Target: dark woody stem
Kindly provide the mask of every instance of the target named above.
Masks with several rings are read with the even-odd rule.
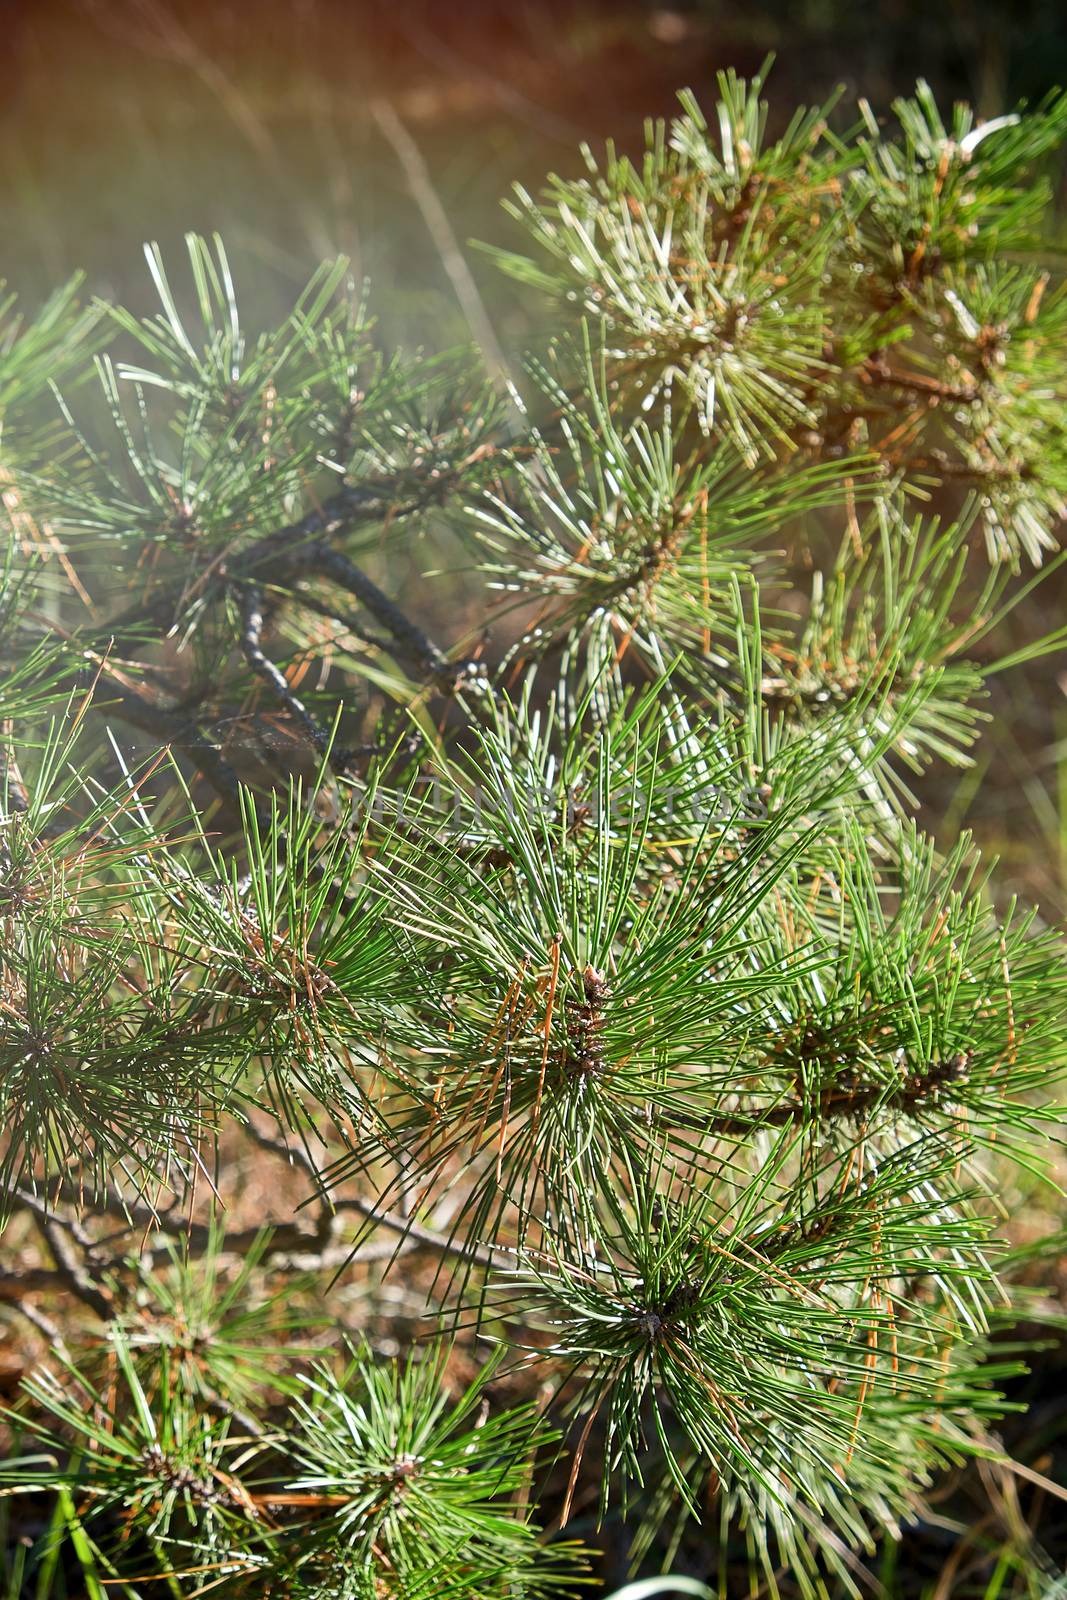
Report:
[[[329,747],[329,735],[298,697],[292,691],[282,671],[264,652],[262,642],[265,619],[262,591],[257,585],[248,585],[241,597],[242,624],[241,643],[242,651],[252,670],[264,681],[284,707],[288,710],[309,737],[319,756],[325,755]]]
[[[408,516],[439,499],[442,486],[434,481],[415,486],[406,499],[397,496],[395,484],[349,486],[300,519],[270,533],[232,558],[219,557],[189,586],[170,589],[148,605],[115,620],[108,629],[108,653],[134,651],[147,642],[152,629],[165,634],[197,592],[218,585],[237,597],[242,617],[238,644],[250,667],[301,728],[320,757],[331,748],[328,730],[290,688],[284,674],[262,648],[266,619],[264,587],[316,578],[356,599],[384,633],[367,634],[341,605],[319,596],[294,596],[297,602],[335,620],[392,655],[405,672],[451,697],[479,676],[471,662],[452,663],[446,653],[346,555],[329,541],[362,524]],[[190,755],[219,794],[231,805],[238,799],[238,778],[197,722],[195,713],[167,708],[123,682],[122,691],[107,695],[106,706],[117,716]],[[331,765],[343,772],[357,751],[334,751]]]
[[[861,1117],[878,1108],[910,1114],[922,1109],[926,1102],[935,1103],[944,1089],[966,1080],[971,1060],[970,1052],[960,1052],[943,1061],[930,1063],[897,1085],[837,1083],[831,1085],[811,1101],[788,1100],[763,1108],[741,1109],[708,1117],[672,1118],[670,1125],[704,1133],[714,1137],[745,1138],[762,1129],[789,1127],[816,1120]]]

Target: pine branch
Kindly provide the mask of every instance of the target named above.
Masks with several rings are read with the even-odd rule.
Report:
[[[411,1217],[383,1210],[375,1203],[354,1195],[343,1195],[331,1203],[337,1212],[354,1211],[376,1226],[381,1226],[404,1239],[447,1256],[454,1256],[465,1264],[488,1268],[508,1264],[511,1259],[508,1253],[466,1242],[460,1238],[441,1235],[421,1225]],[[309,1155],[301,1148],[284,1143],[263,1132],[253,1124],[248,1125],[249,1134],[261,1148],[289,1164],[297,1163],[318,1187],[323,1177]]]
[[[103,1285],[101,1271],[91,1260],[92,1250],[91,1243],[77,1224],[58,1217],[48,1206],[24,1191],[17,1194],[18,1203],[30,1212],[55,1264],[56,1273],[66,1288],[105,1322],[114,1312],[112,1298]],[[78,1243],[82,1246],[80,1255],[71,1244],[69,1234],[76,1234]]]
[[[913,1519],[923,1487],[987,1437],[1014,1367],[992,1348],[998,1186],[1023,1195],[1041,1170],[1067,1050],[1067,954],[1060,934],[999,901],[966,838],[941,851],[916,828],[912,775],[970,760],[988,675],[1059,647],[1062,629],[996,658],[995,634],[1047,574],[1067,499],[1066,289],[1034,252],[1049,187],[1033,168],[1067,135],[1067,97],[981,124],[965,106],[944,117],[925,84],[894,108],[898,126],[804,110],[772,138],[761,86],[726,73],[711,117],[689,96],[636,163],[614,151],[514,206],[534,253],[504,264],[559,303],[553,347],[531,369],[524,437],[468,359],[384,356],[339,262],[322,267],[279,327],[245,327],[222,243],[188,240],[189,291],[172,289],[160,250],[147,251],[158,312],[110,311],[105,352],[61,404],[55,437],[8,426],[68,347],[65,316],[19,333],[0,307],[0,409],[18,526],[0,572],[0,1125],[0,1208],[31,1216],[48,1261],[0,1272],[0,1293],[46,1333],[31,1296],[71,1297],[106,1322],[104,1341],[65,1351],[25,1384],[18,1427],[39,1453],[0,1468],[5,1485],[76,1496],[79,1528],[116,1581],[356,1597],[554,1596],[573,1563],[539,1544],[526,1518],[527,1464],[559,1419],[573,1448],[558,1520],[591,1503],[639,1528],[636,1559],[695,1520],[720,1588],[784,1588],[822,1595],[855,1584],[854,1544]],[[301,1374],[297,1331],[319,1312],[338,1324],[322,1273],[409,1260],[401,1308],[368,1272],[344,1312],[413,1350],[407,1365],[375,1362],[364,1348]],[[250,689],[268,698],[320,789],[247,790],[214,735]],[[444,521],[473,554],[470,569],[393,600],[364,570],[359,552],[401,523],[431,534]],[[455,1311],[457,1380],[480,1328],[514,1352],[500,1385],[445,1383],[442,1351],[422,1360],[410,1318],[424,1289],[427,1309]],[[307,1181],[312,1214],[234,1212],[228,1154],[242,1131],[258,1159],[287,1162]],[[456,626],[437,637],[415,619],[479,605],[474,579],[500,596],[481,668]],[[372,746],[333,748],[365,682],[393,701]],[[156,752],[132,772],[88,706],[139,729]],[[41,604],[30,530],[40,524],[69,592]],[[196,765],[239,823],[209,832],[184,766]],[[144,598],[110,623],[67,626],[66,604],[102,614],[103,584]],[[334,695],[303,689],[272,642],[275,618],[300,662],[319,661]]]
[[[246,659],[254,672],[267,684],[280,704],[291,713],[308,736],[320,756],[326,756],[330,748],[330,736],[292,691],[283,673],[265,654],[262,647],[262,636],[265,622],[262,590],[250,584],[244,590],[240,598],[243,626],[241,638],[241,646]]]
[[[220,751],[195,720],[179,712],[166,709],[154,703],[145,695],[130,689],[114,690],[110,684],[103,694],[94,698],[94,707],[104,714],[114,716],[151,735],[164,747],[171,746],[187,754],[222,799],[236,809],[240,806],[241,785],[236,773]]]
[[[862,1120],[875,1111],[910,1116],[922,1115],[924,1111],[942,1109],[947,1090],[966,1081],[971,1058],[969,1052],[961,1052],[945,1061],[927,1063],[896,1084],[889,1082],[863,1084],[850,1081],[847,1074],[836,1074],[826,1088],[814,1094],[811,1100],[791,1100],[765,1107],[714,1114],[705,1119],[693,1118],[674,1124],[716,1137],[747,1138],[760,1129],[799,1126],[835,1118]]]
[[[325,545],[316,544],[304,553],[297,569],[311,575],[324,577],[359,600],[379,624],[385,628],[393,643],[390,649],[401,664],[414,667],[419,677],[433,679],[441,691],[452,694],[463,680],[467,669],[462,665],[453,665],[435,643],[353,563],[343,553]]]

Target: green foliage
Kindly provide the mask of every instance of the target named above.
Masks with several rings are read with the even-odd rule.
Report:
[[[576,1550],[564,1545],[546,1554],[517,1497],[535,1448],[553,1437],[541,1430],[535,1442],[536,1409],[527,1405],[480,1417],[490,1366],[452,1402],[441,1388],[443,1352],[404,1367],[375,1363],[366,1351],[355,1352],[343,1371],[318,1367],[295,1382],[287,1415],[267,1431],[244,1434],[250,1419],[211,1418],[171,1348],[161,1344],[138,1359],[129,1336],[116,1325],[107,1343],[104,1387],[93,1375],[64,1361],[58,1374],[43,1374],[26,1385],[36,1409],[27,1434],[48,1455],[29,1455],[0,1466],[0,1480],[22,1492],[60,1484],[83,1502],[82,1521],[102,1570],[115,1572],[127,1523],[173,1581],[221,1570],[229,1574],[230,1592],[261,1593],[264,1583],[281,1579],[289,1595],[364,1597],[382,1594],[554,1595],[581,1571]]]
[[[721,77],[717,117],[708,120],[691,95],[671,127],[650,126],[644,158],[638,164],[610,149],[602,165],[587,151],[588,178],[553,181],[540,202],[519,189],[512,209],[537,244],[537,256],[503,255],[508,270],[596,320],[618,365],[620,381],[645,405],[678,390],[708,434],[729,439],[745,463],[776,462],[792,476],[798,452],[836,460],[843,448],[869,450],[891,478],[926,487],[948,479],[971,487],[980,499],[991,558],[1021,549],[1034,562],[1055,543],[1051,527],[1064,511],[1062,378],[1040,382],[1062,341],[1063,301],[1042,265],[1007,264],[1003,254],[1032,252],[1051,190],[1030,171],[1064,138],[1067,98],[1056,94],[1036,110],[976,125],[970,108],[959,106],[946,126],[926,85],[894,105],[900,137],[888,137],[866,104],[852,129],[834,132],[830,106],[797,114],[780,140],[768,141],[761,78],[749,86],[730,73]]]
[[[1000,1238],[1010,1197],[1047,1180],[1067,1045],[1067,951],[1036,911],[1006,906],[969,840],[924,837],[915,796],[932,766],[970,762],[989,677],[1059,647],[1063,630],[996,655],[1002,623],[1048,573],[1064,499],[1064,290],[1037,254],[1044,183],[1032,173],[1066,131],[1067,100],[977,126],[963,107],[946,123],[922,85],[886,134],[865,105],[851,128],[831,106],[799,114],[773,139],[760,88],[727,75],[712,117],[691,97],[638,163],[617,155],[514,206],[536,254],[504,261],[573,314],[505,408],[470,353],[385,355],[342,261],[319,270],[281,328],[246,331],[223,246],[190,238],[185,286],[148,250],[159,313],[77,312],[68,292],[0,343],[7,552],[0,595],[0,1205],[15,1264],[0,1282],[53,1348],[7,1418],[22,1440],[0,1477],[14,1501],[50,1492],[55,1511],[8,1571],[8,1589],[45,1599],[68,1571],[91,1593],[472,1600],[571,1593],[585,1557],[546,1527],[625,1541],[629,1563],[672,1562],[699,1525],[702,1579],[806,1597],[857,1593],[871,1551],[888,1548],[945,1468],[1003,1458],[996,1429],[1018,1361],[993,1338],[1019,1262]],[[73,1293],[80,1313],[53,1331],[36,1295]],[[60,439],[37,418],[57,378]],[[444,648],[415,616],[451,617]]]

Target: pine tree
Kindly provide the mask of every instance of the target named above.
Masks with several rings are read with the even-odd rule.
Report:
[[[80,306],[74,284],[26,323],[5,307],[0,358],[6,556],[1,607],[0,1298],[51,1346],[8,1412],[2,1505],[50,1507],[6,1553],[7,1594],[436,1598],[574,1593],[600,1541],[666,1565],[694,1529],[701,1573],[723,1593],[859,1594],[866,1555],[897,1535],[945,1467],[1003,1454],[996,1430],[1017,1358],[994,1340],[1013,1297],[1002,1191],[1049,1172],[1067,1038],[1067,951],[1036,911],[1005,904],[968,838],[936,844],[917,827],[917,783],[935,763],[969,763],[989,677],[1061,646],[1063,630],[998,657],[999,624],[1053,570],[1067,486],[1063,286],[1042,251],[1043,163],[1067,131],[1067,96],[980,125],[963,106],[946,121],[923,84],[885,126],[868,107],[803,111],[771,139],[761,85],[725,75],[710,116],[691,95],[636,162],[615,153],[512,203],[527,249],[497,259],[552,308],[553,336],[502,396],[471,353],[388,355],[344,261],[322,267],[279,329],[246,331],[223,244],[191,237],[180,275],[149,248],[158,312]],[[1048,1593],[1038,1545],[1018,1593]],[[442,643],[422,618],[452,618]]]

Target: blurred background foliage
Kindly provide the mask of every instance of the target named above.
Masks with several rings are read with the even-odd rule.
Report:
[[[138,267],[142,239],[158,239],[166,257],[186,231],[223,232],[238,264],[257,265],[264,319],[285,310],[290,292],[321,258],[343,251],[374,280],[376,308],[396,337],[445,341],[467,333],[445,266],[381,111],[388,106],[411,135],[457,241],[515,239],[496,202],[515,178],[535,186],[546,171],[577,172],[579,141],[614,137],[624,149],[639,140],[644,117],[671,113],[679,87],[710,91],[716,71],[730,66],[751,77],[768,51],[777,53],[770,91],[775,115],[783,122],[796,102],[816,103],[839,83],[880,110],[924,76],[940,98],[965,97],[986,117],[1067,79],[1067,32],[1057,0],[948,0],[938,5],[892,0],[871,8],[842,0],[691,0],[668,8],[637,0],[269,0],[230,4],[191,0],[6,0],[3,12],[4,89],[0,101],[0,202],[4,219],[3,276],[28,296],[84,267],[93,290],[147,303],[150,291]],[[506,342],[522,340],[516,296],[490,268],[473,263],[479,289]]]

